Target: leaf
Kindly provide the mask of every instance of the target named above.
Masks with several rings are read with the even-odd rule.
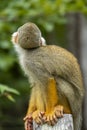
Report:
[[[14,89],[2,84],[0,84],[0,92],[2,95],[5,91],[6,92],[12,93],[18,95],[21,94],[15,89]]]
[[[7,94],[7,96],[6,96],[10,101],[15,102],[15,100],[12,96],[11,94]]]
[[[11,94],[9,93],[12,93],[18,95],[19,95],[19,92],[15,89],[14,89],[2,84],[0,84],[0,90],[1,96],[4,96],[10,100],[10,101],[15,102],[15,100]]]

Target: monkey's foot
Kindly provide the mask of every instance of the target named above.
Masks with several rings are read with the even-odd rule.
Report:
[[[44,116],[45,113],[38,110],[36,110],[36,111],[32,113],[32,116],[35,122],[40,125],[41,123],[42,125],[45,121],[43,120],[46,120]],[[44,117],[44,118],[43,119],[43,117]]]
[[[61,105],[56,106],[53,110],[53,111],[46,113],[46,122],[50,125],[55,125],[57,123],[58,119],[59,118],[63,117],[63,106]]]
[[[31,114],[25,117],[24,118],[25,124],[24,122],[25,130],[33,130],[33,119]]]

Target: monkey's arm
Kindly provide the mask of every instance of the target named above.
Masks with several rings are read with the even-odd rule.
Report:
[[[26,117],[25,115],[24,120],[25,124],[24,122],[25,126],[25,130],[32,130],[33,128],[33,119],[36,123],[41,124],[42,123],[42,119],[44,114],[45,113],[41,111],[44,109],[43,105],[43,101],[41,101],[41,98],[40,93],[36,93],[39,91],[34,90],[37,88],[33,87],[35,88],[32,88],[31,96],[30,99],[27,112]],[[36,99],[38,99],[38,103],[37,100]]]
[[[47,119],[46,120],[48,124],[53,125],[57,122],[57,118],[59,118],[63,116],[63,106],[62,105],[57,102],[59,102],[59,98],[57,88],[55,79],[53,77],[48,79],[47,92],[47,97],[46,106],[46,110],[45,115]]]
[[[46,90],[47,89],[44,96],[46,97],[45,102],[43,98],[42,99],[42,94],[40,93],[43,93],[39,90],[39,86],[38,88],[38,92],[37,90],[34,90],[37,88],[33,88],[32,91],[32,92],[29,105],[27,114],[25,119],[26,119],[28,118],[26,117],[31,118],[32,115],[32,117],[35,121],[36,123],[41,124],[44,122],[46,122],[51,125],[53,125],[57,122],[57,118],[62,117],[63,115],[63,106],[60,104],[58,104],[58,94],[55,80],[52,76],[52,78],[50,78],[49,77],[47,86]]]
[[[34,120],[39,124],[43,123],[42,122],[42,119],[41,119],[43,115],[45,110],[44,105],[44,101],[42,97],[42,92],[41,92],[39,87],[37,86],[35,87],[33,87],[32,90],[30,99],[28,108],[27,112],[26,117],[31,115]]]

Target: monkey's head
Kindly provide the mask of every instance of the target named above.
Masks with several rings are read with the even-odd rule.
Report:
[[[27,49],[28,48],[34,48],[45,45],[45,41],[43,37],[41,37],[41,33],[38,27],[33,23],[29,23],[31,22],[27,23],[22,26],[18,28],[17,32],[13,33],[12,38],[12,42],[16,44],[18,44],[23,48]]]

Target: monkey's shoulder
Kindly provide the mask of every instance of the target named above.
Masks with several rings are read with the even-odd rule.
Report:
[[[78,62],[77,59],[72,53],[65,49],[59,46],[53,45],[45,45],[47,46],[40,47],[38,52],[42,55],[44,56],[45,55],[49,56],[47,57],[52,57],[53,59],[53,57],[62,59],[66,58],[64,59],[69,60],[72,62],[73,60],[74,62]]]
[[[62,69],[60,70],[69,69],[70,72],[74,70],[74,69],[80,72],[80,68],[77,60],[74,56],[73,54],[68,51],[67,50],[55,45],[48,45],[40,47],[34,49],[28,50],[26,54],[23,59],[23,60],[26,65],[27,62],[29,66],[30,63],[30,66],[36,65],[37,66],[41,65],[42,67],[42,64],[44,69],[44,66],[47,66],[49,70],[50,67],[51,69],[54,68],[58,69],[58,68]]]

